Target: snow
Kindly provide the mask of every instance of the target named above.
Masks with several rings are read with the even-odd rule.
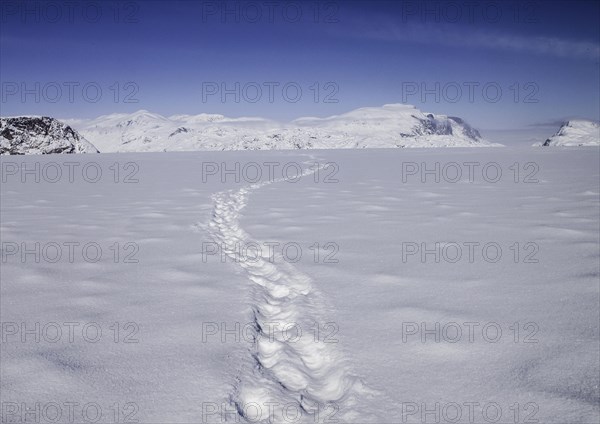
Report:
[[[45,117],[14,117],[10,118],[0,118],[0,154],[4,155],[27,154],[44,154],[61,153],[65,154],[76,153],[99,153],[95,147],[70,127],[53,118]]]
[[[130,114],[110,114],[91,120],[63,120],[75,128],[103,152],[146,152],[169,151],[284,149],[314,149],[416,147],[455,147],[498,146],[483,139],[477,131],[458,118],[423,113],[413,106],[401,104],[391,104],[380,107],[369,107],[357,109],[344,114],[325,118],[301,118],[289,123],[283,123],[257,117],[247,117],[231,118],[216,114],[174,115],[169,118],[143,110]]]
[[[542,146],[600,146],[600,124],[596,122],[582,119],[568,121],[551,137],[544,142]]]
[[[588,423],[599,421],[599,270],[600,163],[597,148],[548,149],[508,147],[484,149],[389,149],[103,154],[99,155],[2,157],[1,214],[0,232],[4,258],[1,268],[1,389],[3,405],[19,408],[2,412],[6,422],[19,422],[23,406],[75,403],[75,422],[82,422],[82,405],[97,404],[102,412],[99,422],[115,422],[113,409],[143,423],[256,422],[257,405],[263,422],[449,422],[460,411],[458,422],[490,422],[498,409],[503,413],[499,422]],[[37,264],[32,255],[9,254],[9,243],[35,244],[79,242],[72,263],[64,247],[62,258],[55,263],[43,258]],[[304,255],[294,263],[277,247],[273,259],[264,249],[259,259],[239,253],[238,245],[297,242]],[[438,242],[448,258],[453,246],[479,242],[472,263],[465,248],[458,262],[407,252],[424,242],[429,250]],[[72,182],[65,171],[57,183],[27,175],[24,184],[19,170],[63,166],[76,161]],[[303,332],[297,341],[269,329],[268,322],[292,323]],[[35,324],[61,323],[63,336],[51,343],[52,330],[35,342]],[[104,249],[100,261],[84,260],[80,247],[93,241]],[[498,262],[484,260],[480,248],[486,243],[497,243],[504,251]],[[102,329],[102,337],[95,344],[84,338],[80,329],[91,322]],[[283,177],[283,164],[299,164],[304,172],[296,183]],[[96,183],[86,181],[81,171],[92,162],[103,171]],[[126,263],[127,243],[135,243],[137,263]],[[68,339],[66,323],[76,323],[73,342]],[[263,178],[254,180],[251,164],[258,164]],[[236,162],[247,181],[234,181]],[[439,183],[428,172],[439,164]],[[470,177],[466,163],[479,163]],[[463,177],[454,179],[454,164],[458,165]],[[120,246],[118,262],[113,258],[115,242]],[[500,181],[493,182],[496,169],[503,171]],[[232,331],[238,322],[248,333]],[[457,326],[463,334],[453,343]],[[20,323],[33,333],[22,333]],[[223,250],[212,255],[215,244]],[[120,330],[115,343],[115,322]]]

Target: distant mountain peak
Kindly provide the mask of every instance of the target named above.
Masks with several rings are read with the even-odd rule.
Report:
[[[9,154],[19,155],[26,154],[48,154],[57,153],[61,154],[78,153],[99,153],[95,147],[71,127],[51,117],[31,117],[24,116],[20,117],[0,118],[0,154],[4,155]]]
[[[552,146],[600,146],[600,124],[594,121],[583,119],[570,119],[562,124],[558,131],[550,138],[540,145],[547,147]]]

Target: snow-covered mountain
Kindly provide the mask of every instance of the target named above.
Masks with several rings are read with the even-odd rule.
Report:
[[[596,122],[587,120],[578,119],[576,120],[570,120],[563,124],[559,130],[551,137],[544,142],[541,146],[600,146],[600,124]]]
[[[441,147],[498,146],[483,139],[478,131],[459,118],[424,113],[410,105],[390,104],[382,107],[369,107],[357,109],[347,113],[326,118],[301,118],[286,124],[255,117],[229,118],[219,114],[177,115],[166,117],[143,110],[130,114],[114,114],[102,116],[92,120],[65,120],[104,152],[224,150],[366,148],[388,147]]]
[[[15,155],[30,154],[42,154],[59,153],[63,154],[74,153],[98,153],[98,149],[69,126],[53,118],[47,117],[11,117],[9,118],[0,118],[0,154],[4,155],[11,154]]]

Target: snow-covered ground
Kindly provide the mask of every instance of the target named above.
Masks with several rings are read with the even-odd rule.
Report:
[[[3,157],[1,195],[1,375],[2,419],[6,422],[111,422],[176,423],[231,422],[409,422],[594,423],[599,421],[599,266],[600,166],[598,148],[549,149],[508,147],[483,149],[403,149],[104,154],[100,155]]]

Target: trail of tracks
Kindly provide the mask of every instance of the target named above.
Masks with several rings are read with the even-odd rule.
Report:
[[[255,341],[247,363],[238,378],[230,399],[241,417],[250,422],[278,423],[301,422],[376,422],[377,418],[366,412],[365,407],[377,393],[368,387],[350,371],[350,366],[342,356],[335,343],[329,343],[315,336],[316,332],[307,330],[324,324],[323,317],[322,297],[315,287],[311,278],[280,258],[265,257],[251,258],[241,256],[236,246],[253,241],[240,225],[239,218],[251,192],[278,180],[250,185],[241,189],[221,192],[214,195],[214,208],[208,231],[229,258],[233,259],[244,271],[251,285],[251,305],[255,327]],[[281,329],[289,329],[294,331],[286,332]]]

